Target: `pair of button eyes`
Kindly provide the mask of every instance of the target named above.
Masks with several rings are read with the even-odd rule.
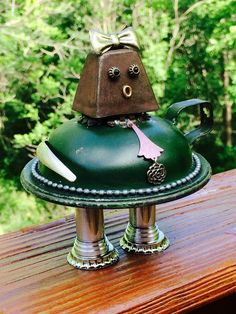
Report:
[[[137,77],[139,75],[140,71],[138,65],[134,64],[130,65],[128,69],[128,73],[130,77]],[[116,79],[120,77],[120,73],[121,73],[119,68],[117,67],[111,67],[108,71],[108,75],[110,79]]]

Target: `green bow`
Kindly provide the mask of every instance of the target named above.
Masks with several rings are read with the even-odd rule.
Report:
[[[117,33],[107,34],[94,30],[90,30],[89,35],[90,33],[90,37],[91,43],[96,54],[100,54],[104,53],[114,47],[125,46],[130,47],[139,48],[138,40],[132,27],[128,27],[123,30],[122,31]]]

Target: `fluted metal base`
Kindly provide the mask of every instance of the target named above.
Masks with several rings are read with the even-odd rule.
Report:
[[[67,255],[67,259],[68,263],[77,268],[85,270],[90,270],[104,268],[111,265],[115,263],[119,260],[119,256],[117,251],[105,236],[102,240],[95,242],[90,243],[86,242],[81,242],[76,238],[71,252]]]
[[[164,233],[157,228],[138,229],[134,228],[131,224],[128,224],[124,235],[120,241],[120,245],[125,251],[140,254],[150,254],[158,252],[160,252],[166,249],[169,245],[170,244],[168,239],[164,234]]]
[[[135,208],[130,209],[130,214],[129,218],[130,220],[125,231],[124,235],[120,241],[121,247],[128,252],[140,254],[150,254],[163,251],[168,247],[170,243],[168,239],[163,232],[159,230],[155,222],[156,213],[154,205],[145,207]]]
[[[109,266],[113,264],[119,260],[119,256],[117,251],[110,242],[107,238],[104,232],[104,218],[102,209],[82,208],[76,208],[76,226],[77,236],[74,242],[74,246],[68,255],[67,258],[68,263],[77,268],[85,270],[91,270],[103,268]]]

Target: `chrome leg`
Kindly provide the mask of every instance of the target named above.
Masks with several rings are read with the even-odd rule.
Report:
[[[169,245],[169,241],[167,237],[158,228],[156,224],[156,212],[155,205],[148,206],[135,208],[129,208],[129,222],[124,235],[120,241],[121,246],[125,251],[141,254],[149,254],[162,251],[166,249]]]
[[[80,208],[76,208],[76,228],[77,236],[75,240],[74,245],[67,257],[67,261],[73,266],[77,268],[86,270],[103,268],[113,264],[118,261],[119,257],[117,251],[109,241],[106,236],[104,232],[104,222],[103,209]]]

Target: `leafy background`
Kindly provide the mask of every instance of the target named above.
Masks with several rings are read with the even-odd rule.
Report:
[[[211,134],[195,144],[195,148],[209,160],[215,173],[236,167],[235,127],[236,69],[236,2],[232,0],[205,0],[201,1],[183,0],[175,1],[157,0],[150,1],[138,0],[27,0],[1,0],[0,5],[0,233],[18,229],[31,224],[42,223],[70,213],[72,209],[47,203],[25,193],[19,184],[19,175],[26,162],[32,157],[39,142],[48,136],[52,129],[73,116],[71,106],[86,56],[91,49],[88,33],[89,29],[96,28],[105,32],[120,30],[125,26],[133,25],[137,33],[141,44],[141,54],[154,91],[161,108],[156,114],[164,116],[167,107],[174,102],[190,98],[200,98],[210,100],[214,106],[215,126]],[[190,112],[181,116],[179,127],[186,130],[195,127],[195,116]]]

